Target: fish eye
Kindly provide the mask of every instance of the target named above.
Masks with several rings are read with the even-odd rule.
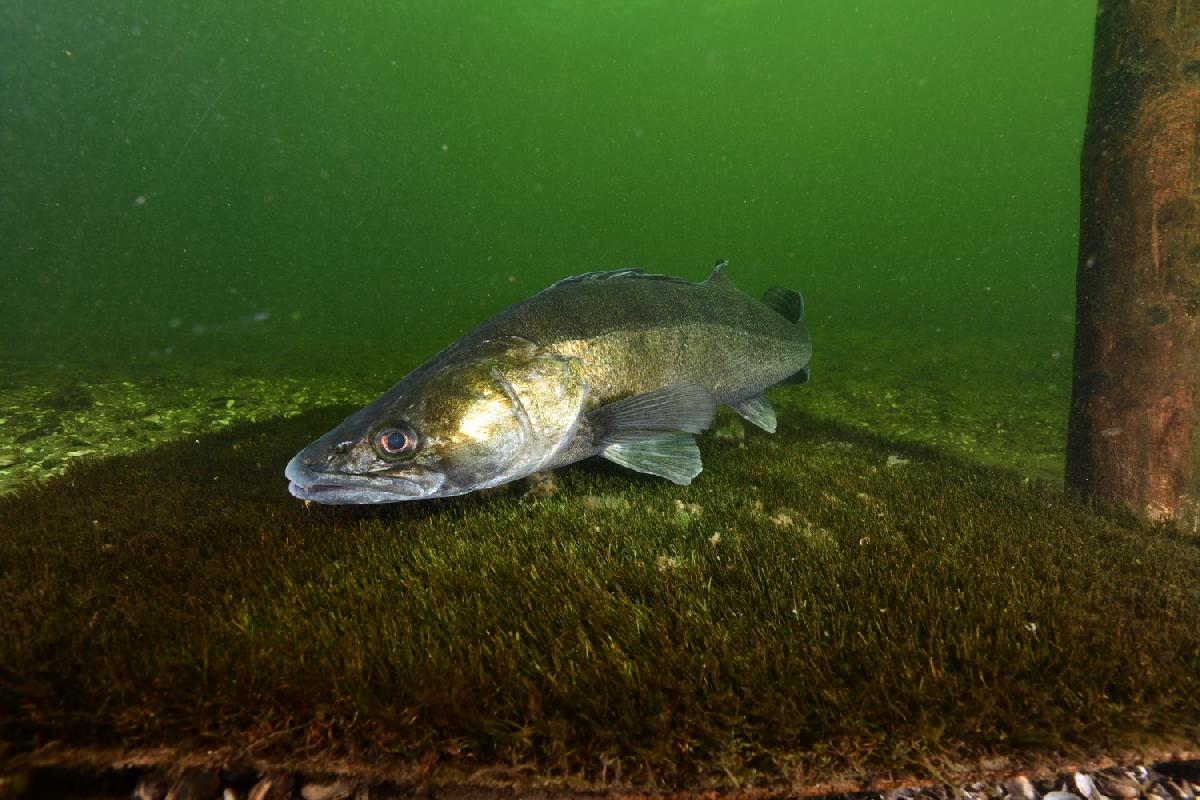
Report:
[[[391,457],[397,457],[411,454],[416,449],[418,442],[417,434],[409,428],[402,427],[383,429],[376,434],[375,441],[379,450],[385,455]]]

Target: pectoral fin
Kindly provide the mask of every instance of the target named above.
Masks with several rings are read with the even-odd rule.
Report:
[[[708,389],[690,384],[678,384],[620,400],[593,411],[588,417],[598,454],[614,462],[640,472],[657,475],[682,485],[688,484],[702,469],[699,451],[691,434],[702,432],[712,423],[716,404]]]
[[[624,398],[592,411],[588,417],[599,444],[611,434],[652,433],[670,431],[698,433],[704,430],[711,424],[715,411],[715,403],[710,392],[703,387],[691,384],[676,384],[653,391]]]
[[[770,433],[774,433],[776,429],[776,418],[774,410],[762,392],[731,405],[736,412],[748,421],[760,428]]]

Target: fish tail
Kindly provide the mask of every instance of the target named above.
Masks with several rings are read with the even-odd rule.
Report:
[[[773,309],[790,322],[797,323],[804,321],[804,302],[802,296],[796,291],[784,287],[774,286],[765,291],[761,298],[762,302]]]

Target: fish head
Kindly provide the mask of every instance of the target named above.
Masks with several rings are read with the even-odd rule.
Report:
[[[573,361],[545,353],[523,339],[508,338],[479,344],[465,352],[452,349],[417,369],[385,394],[301,451],[288,465],[289,490],[295,497],[322,503],[345,504],[384,503],[458,495],[508,482],[541,469],[575,435],[585,399],[586,383]]]

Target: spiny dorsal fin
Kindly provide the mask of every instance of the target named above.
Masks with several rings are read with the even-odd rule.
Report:
[[[573,284],[618,279],[631,279],[664,281],[692,285],[696,285],[691,281],[680,277],[646,272],[641,268],[625,268],[609,271],[595,271],[565,278],[554,283],[546,288],[551,289]],[[703,285],[721,288],[733,288],[733,284],[724,273],[728,263],[727,259],[719,260],[707,278],[703,281]]]
[[[647,273],[642,268],[626,268],[615,270],[590,272],[562,279],[551,285],[549,289],[556,288],[571,284],[629,278],[633,279],[666,281],[689,284],[692,282],[685,279],[673,276],[659,274]]]

